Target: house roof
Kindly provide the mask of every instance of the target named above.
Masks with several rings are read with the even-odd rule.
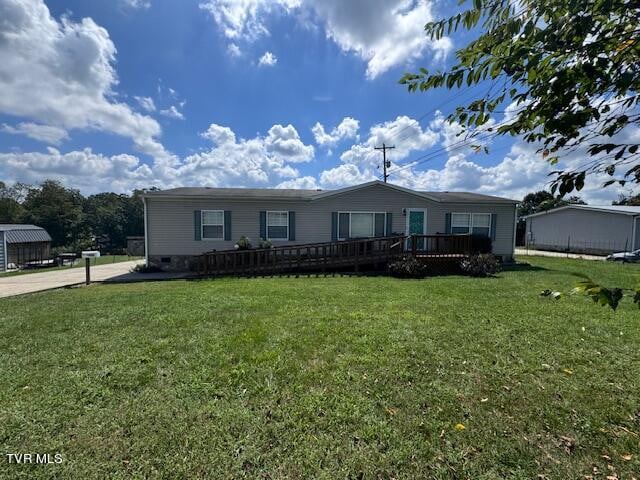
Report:
[[[262,199],[267,198],[276,199],[285,199],[289,200],[308,199],[319,193],[319,190],[289,189],[247,188],[223,188],[201,187],[181,187],[145,193],[143,197],[196,197],[219,198],[229,198]]]
[[[52,241],[50,235],[42,228],[34,225],[22,224],[0,224],[0,231],[4,232],[6,241],[8,243],[19,243],[42,242]]]
[[[568,205],[557,208],[524,216],[522,218],[528,218],[551,214],[562,210],[571,209],[618,214],[630,215],[635,216],[640,215],[640,206],[627,206],[605,205]]]
[[[144,198],[182,198],[187,197],[227,199],[231,198],[252,199],[288,200],[318,200],[355,191],[375,185],[379,185],[392,189],[438,202],[451,203],[495,203],[514,204],[518,201],[505,198],[467,192],[436,192],[418,191],[376,180],[370,182],[335,190],[283,189],[257,188],[222,188],[200,187],[183,187],[145,193]]]

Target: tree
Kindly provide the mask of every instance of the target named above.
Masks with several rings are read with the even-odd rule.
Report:
[[[470,136],[494,132],[498,135],[522,135],[525,140],[539,145],[538,153],[552,165],[575,150],[586,148],[590,159],[583,167],[556,171],[551,193],[558,191],[562,195],[582,188],[587,175],[603,173],[611,177],[606,183],[640,183],[639,138],[629,135],[630,129],[640,126],[640,114],[638,110],[640,79],[640,3],[627,0],[524,0],[517,2],[509,0],[474,0],[471,8],[451,17],[427,24],[425,30],[432,41],[463,28],[474,32],[481,26],[480,34],[456,53],[456,62],[448,71],[431,73],[423,67],[418,74],[408,73],[399,81],[413,91],[445,87],[449,89],[486,82],[490,84],[486,94],[464,106],[459,106],[447,119],[459,122]],[[512,118],[492,127],[478,129],[500,112],[495,108],[507,102],[513,104]]]
[[[579,196],[572,196],[567,198],[563,198],[559,196],[555,196],[548,192],[543,190],[537,192],[533,192],[526,195],[518,206],[518,217],[520,217],[547,210],[564,206],[571,204],[580,204],[584,205],[585,203]]]
[[[13,188],[7,187],[5,183],[0,181],[0,223],[20,223],[24,214],[24,210],[22,206],[15,197],[15,192]]]
[[[126,244],[125,222],[126,224],[126,202],[129,196],[109,192],[89,196],[86,200],[84,209],[85,213],[85,221],[94,236],[99,239],[101,244],[110,249],[115,246],[122,247]]]
[[[617,200],[612,202],[612,205],[636,206],[640,206],[640,194],[632,195],[634,196],[629,196],[621,194]]]
[[[84,219],[83,207],[84,199],[78,190],[65,188],[61,183],[51,180],[46,180],[39,187],[31,189],[27,195],[22,206],[25,210],[24,221],[44,228],[51,235],[53,246],[69,245],[87,239],[88,233],[83,223]]]

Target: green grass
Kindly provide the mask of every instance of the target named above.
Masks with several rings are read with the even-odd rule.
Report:
[[[64,463],[50,466],[0,464],[0,478],[383,478],[562,479],[612,475],[629,479],[640,470],[640,312],[626,299],[617,312],[597,306],[585,297],[572,296],[556,301],[537,296],[543,288],[570,290],[581,273],[610,285],[634,286],[640,277],[638,266],[530,256],[531,267],[502,273],[498,278],[480,279],[450,276],[415,281],[375,277],[228,279],[89,286],[0,300],[0,443],[4,452],[63,453]]]
[[[67,269],[84,267],[85,265],[84,259],[77,259],[73,265],[66,264],[62,266],[46,268],[38,268],[12,271],[4,273],[0,273],[0,278],[4,277],[36,273],[48,272]],[[136,257],[125,255],[107,255],[91,259],[91,266],[103,265],[141,259],[144,257]]]

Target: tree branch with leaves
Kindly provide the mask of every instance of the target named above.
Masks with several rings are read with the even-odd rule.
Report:
[[[458,106],[447,120],[461,124],[464,133],[473,127],[485,126],[499,112],[496,108],[508,102],[512,107],[505,122],[483,129],[474,128],[469,136],[495,130],[495,134],[519,136],[527,142],[539,144],[538,154],[553,166],[565,156],[583,147],[590,160],[578,168],[553,171],[552,191],[563,195],[574,190],[581,190],[588,175],[605,174],[611,178],[604,185],[640,183],[640,147],[637,133],[630,136],[631,129],[640,127],[640,2],[623,0],[473,0],[472,7],[449,18],[431,22],[424,26],[427,34],[434,41],[461,29],[475,31],[478,27],[482,28],[478,37],[456,52],[456,63],[446,71],[433,73],[423,68],[418,73],[406,73],[400,81],[412,92],[444,87],[448,89],[468,87],[484,82],[492,82],[486,94],[466,105]]]

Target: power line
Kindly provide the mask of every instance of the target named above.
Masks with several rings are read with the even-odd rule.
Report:
[[[382,150],[383,156],[383,175],[384,181],[386,184],[388,176],[387,172],[387,168],[391,166],[390,161],[387,161],[386,156],[386,150],[395,148],[395,146],[389,146],[388,148],[384,142],[382,147],[374,147],[375,150]]]
[[[454,101],[465,102],[470,98],[475,96],[479,93],[475,89],[468,92],[470,93],[461,97],[458,95],[453,95],[452,97],[445,100],[423,114],[419,117],[416,121],[419,125],[422,120],[429,115],[434,113],[438,110],[443,106]],[[415,124],[411,123],[405,126],[397,132],[391,135],[387,140],[392,140],[400,135]],[[494,88],[497,79],[493,79],[488,89],[483,96],[483,98],[488,96]]]
[[[482,132],[487,134],[471,138],[466,138],[445,147],[430,151],[403,164],[404,165],[391,171],[387,176],[393,175],[398,172],[406,169],[433,160],[445,151],[454,152],[459,150],[474,143],[474,141],[482,141],[497,136],[499,132],[490,131],[487,129]],[[505,124],[508,122],[503,122],[490,127],[492,130]]]

